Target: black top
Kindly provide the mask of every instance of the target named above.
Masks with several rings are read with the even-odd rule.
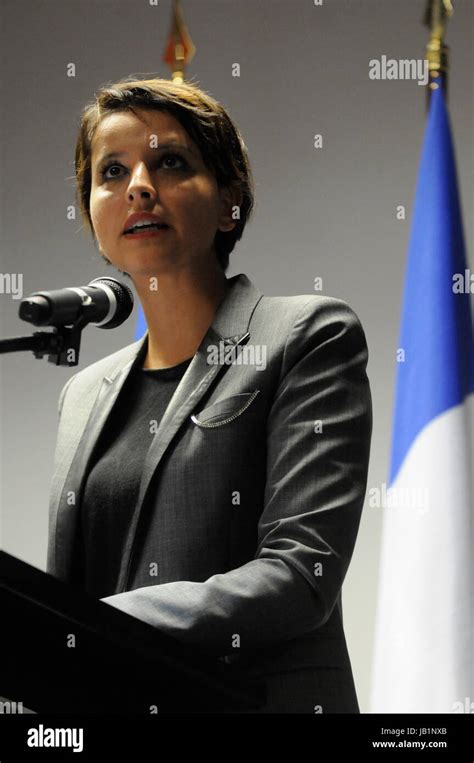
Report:
[[[162,369],[145,369],[139,366],[131,371],[117,398],[94,450],[82,496],[77,541],[77,568],[80,584],[91,595],[101,598],[115,593],[119,575],[121,557],[131,518],[138,498],[140,482],[146,455],[157,428],[176,388],[192,359],[192,357],[175,366]]]

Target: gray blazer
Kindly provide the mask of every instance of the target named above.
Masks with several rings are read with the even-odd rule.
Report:
[[[274,297],[264,296],[243,273],[229,279],[232,288],[218,307],[213,321],[169,403],[144,461],[138,500],[132,514],[116,592],[102,600],[188,644],[192,644],[239,666],[266,683],[268,702],[262,712],[359,712],[342,622],[341,589],[355,545],[366,488],[372,424],[371,394],[366,373],[368,353],[364,332],[354,311],[341,299],[312,295]],[[59,424],[51,489],[47,572],[71,583],[76,522],[90,456],[120,390],[134,364],[142,364],[148,342],[148,333],[141,339],[77,372],[66,382],[59,399]],[[216,358],[209,354],[212,349],[227,351]]]

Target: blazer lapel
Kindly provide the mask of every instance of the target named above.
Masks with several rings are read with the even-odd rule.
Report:
[[[73,567],[74,556],[73,551],[81,500],[81,495],[88,466],[92,453],[120,391],[135,363],[143,360],[146,352],[147,335],[126,349],[133,355],[129,360],[122,358],[121,364],[102,379],[100,388],[91,406],[89,416],[77,412],[73,436],[76,440],[68,450],[65,457],[70,459],[69,463],[60,463],[57,479],[61,479],[61,473],[65,477],[58,494],[54,489],[53,482],[51,514],[52,519],[55,523],[54,556],[48,559],[48,569],[53,570],[55,575],[65,580],[72,581],[74,572]]]
[[[207,345],[223,346],[226,351],[248,342],[250,335],[248,328],[253,311],[263,295],[243,273],[229,279],[230,289],[218,307],[213,321],[173,395],[153,439],[146,457],[140,484],[138,500],[131,519],[130,530],[125,544],[118,584],[118,591],[126,589],[132,558],[132,553],[138,522],[152,477],[168,447],[182,424],[191,413],[224,366],[208,363]],[[143,338],[128,347],[115,366],[103,379],[79,440],[64,484],[61,491],[57,512],[54,569],[54,574],[66,580],[73,578],[74,543],[82,491],[92,453],[114,404],[127,378],[137,365],[141,366],[146,354],[148,339],[148,331]],[[69,491],[75,491],[76,505],[68,505],[67,498]]]
[[[130,528],[124,548],[117,590],[119,592],[126,590],[133,557],[133,551],[138,523],[152,478],[165,452],[184,421],[192,412],[215,379],[225,366],[221,364],[209,364],[208,359],[208,345],[223,347],[225,353],[238,346],[248,342],[250,335],[248,329],[252,313],[263,294],[256,288],[243,273],[230,279],[232,288],[219,306],[213,321],[200,344],[197,351],[175,391],[157,429],[146,457],[140,485],[137,503],[131,519]]]

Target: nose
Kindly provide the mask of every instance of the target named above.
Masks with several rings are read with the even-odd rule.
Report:
[[[136,167],[132,174],[126,193],[127,193],[127,201],[131,202],[140,198],[151,199],[155,200],[157,196],[157,192],[150,176],[150,174],[144,162],[140,162]]]

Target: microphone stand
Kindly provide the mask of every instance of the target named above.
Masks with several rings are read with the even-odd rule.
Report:
[[[48,353],[48,361],[61,366],[78,366],[82,329],[90,322],[83,313],[71,327],[62,326],[54,327],[52,332],[38,331],[34,332],[33,336],[23,337],[16,337],[0,340],[0,354],[19,351],[31,350],[37,359],[41,359],[44,355]]]

